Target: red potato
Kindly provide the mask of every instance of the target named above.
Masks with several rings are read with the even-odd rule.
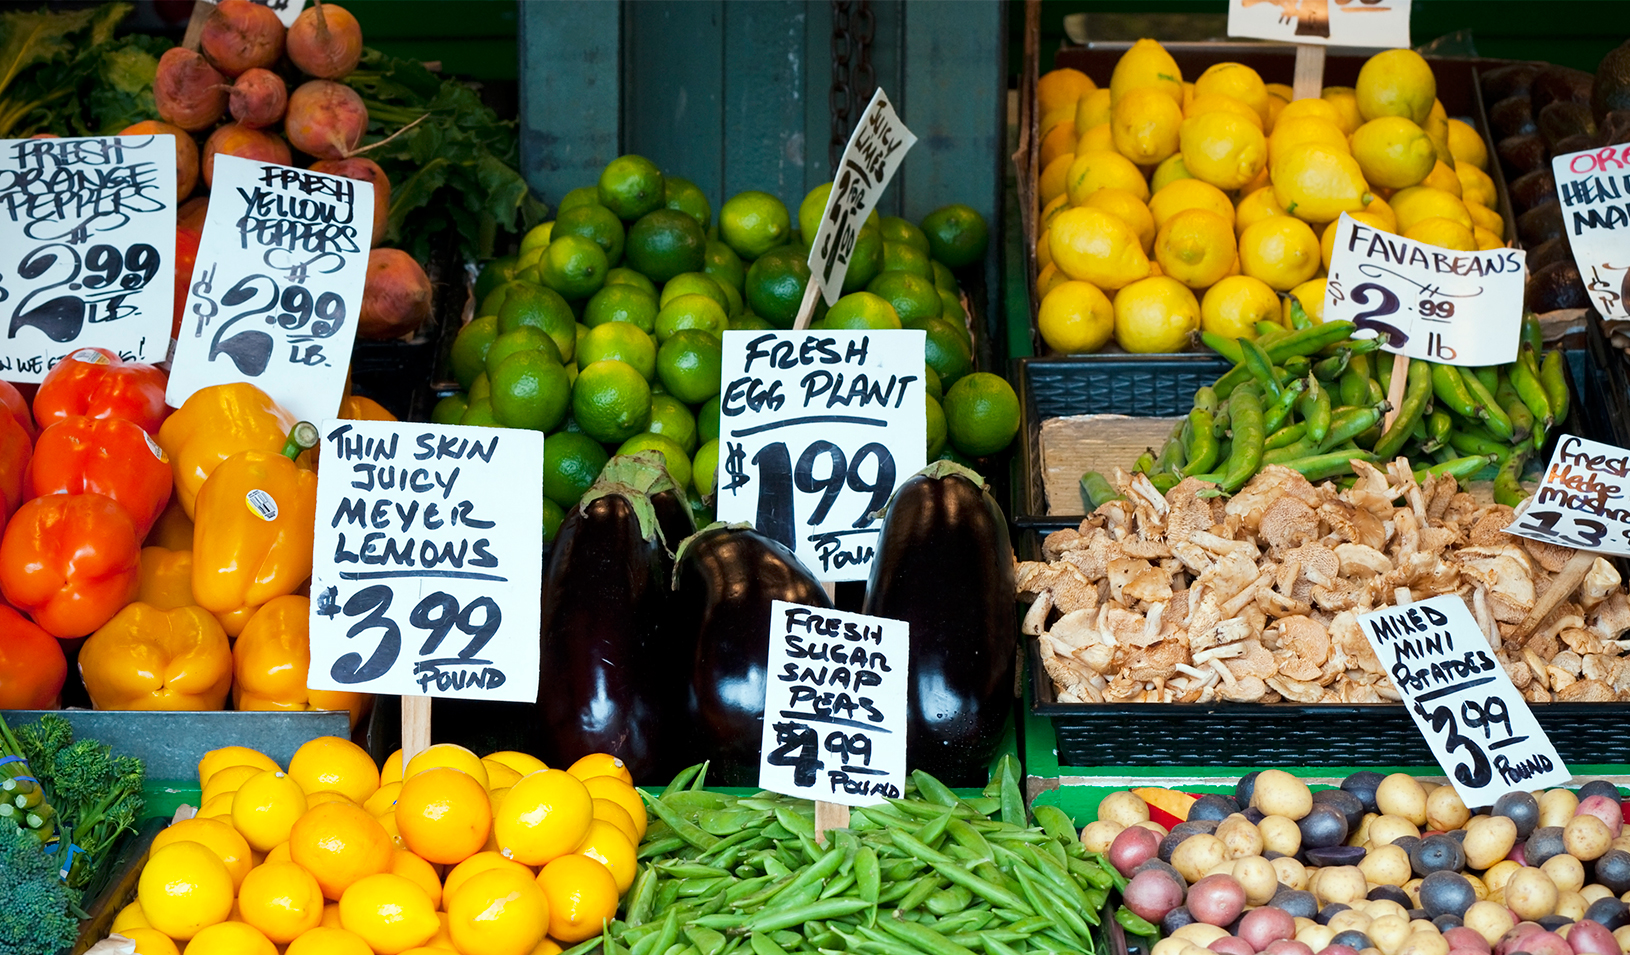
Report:
[[[1157,923],[1171,910],[1183,904],[1184,892],[1174,877],[1162,870],[1150,869],[1139,873],[1132,878],[1123,893],[1126,906],[1142,918]]]
[[[1612,837],[1617,838],[1623,830],[1623,811],[1619,801],[1602,795],[1591,795],[1582,800],[1576,810],[1576,815],[1594,815],[1605,823]]]
[[[1529,934],[1522,939],[1520,950],[1527,952],[1531,955],[1574,955],[1574,951],[1567,941],[1557,934],[1549,931],[1542,931]]]
[[[161,121],[149,120],[136,123],[120,131],[119,135],[131,136],[165,134],[172,135],[175,139],[177,186],[177,203],[187,199],[196,187],[200,172],[200,158],[197,144],[188,132],[178,127]]]
[[[285,30],[276,14],[268,7],[245,0],[220,0],[205,22],[200,35],[200,46],[204,55],[215,68],[227,77],[235,77],[250,69],[269,67],[283,54]]]
[[[287,143],[275,133],[248,128],[236,123],[226,123],[217,129],[206,142],[203,154],[202,171],[206,185],[212,184],[214,160],[216,155],[222,154],[282,165],[292,165],[292,157]]]
[[[1270,944],[1264,951],[1268,955],[1314,955],[1310,947],[1305,943],[1291,939],[1287,940],[1281,939]]]
[[[336,160],[347,157],[357,147],[368,125],[368,112],[360,96],[347,86],[327,80],[312,80],[299,86],[290,97],[286,114],[285,131],[290,143],[299,150],[320,159]]]
[[[1185,903],[1198,921],[1217,926],[1227,926],[1240,916],[1246,903],[1246,893],[1239,881],[1227,874],[1217,873],[1203,877],[1191,886]]]
[[[1237,931],[1239,936],[1249,943],[1255,952],[1264,951],[1273,943],[1294,938],[1296,931],[1295,919],[1283,909],[1271,905],[1252,909],[1242,917]]]
[[[1566,928],[1566,942],[1577,955],[1621,955],[1619,945],[1612,932],[1598,922],[1583,919]]]
[[[1109,860],[1123,876],[1130,877],[1135,869],[1144,862],[1157,855],[1160,843],[1160,836],[1151,831],[1140,826],[1133,826],[1120,832],[1111,844],[1107,854]]]
[[[358,336],[363,339],[380,340],[399,338],[416,331],[431,315],[432,286],[423,269],[410,255],[400,249],[373,249],[369,255],[364,293],[358,318]]]
[[[287,49],[291,61],[306,74],[323,79],[339,79],[356,68],[361,53],[362,37],[360,26],[353,15],[345,9],[319,1],[302,12],[287,33]]]
[[[257,67],[244,71],[235,81],[229,92],[229,110],[234,120],[247,127],[258,129],[274,126],[284,118],[288,100],[286,85],[281,77],[271,71]]]
[[[1255,950],[1247,941],[1235,936],[1224,936],[1214,940],[1205,947],[1222,955],[1255,955]]]
[[[391,183],[383,169],[375,162],[364,157],[350,157],[337,160],[323,160],[313,163],[310,168],[315,171],[346,177],[372,183],[374,190],[372,244],[377,246],[383,239],[387,223],[391,196]]]
[[[1462,926],[1454,926],[1443,933],[1445,939],[1450,945],[1452,949],[1475,952],[1481,955],[1487,955],[1492,950],[1487,941],[1476,930]]]
[[[159,60],[153,87],[155,101],[161,120],[193,133],[211,127],[226,111],[227,101],[224,77],[197,52],[180,47],[174,47],[164,53]]]

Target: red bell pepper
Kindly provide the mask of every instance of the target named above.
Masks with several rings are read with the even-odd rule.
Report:
[[[121,360],[115,353],[102,348],[81,348],[70,354],[47,373],[34,399],[33,412],[39,427],[45,428],[66,417],[80,415],[96,418],[121,418],[132,421],[151,434],[156,433],[168,413],[164,398],[167,382],[165,373],[151,365]]]
[[[0,412],[0,527],[4,524],[25,499],[26,472],[32,455],[32,442],[28,434],[18,422],[7,414]]]
[[[54,709],[58,707],[60,692],[65,680],[67,667],[64,653],[57,640],[9,606],[0,603],[0,709]]]
[[[28,499],[51,494],[101,494],[121,504],[135,524],[138,535],[143,538],[163,511],[171,495],[173,478],[168,459],[153,439],[135,423],[117,418],[99,419],[73,415],[43,430],[36,445],[23,490]]]
[[[0,414],[8,414],[20,424],[31,440],[37,435],[37,429],[27,401],[19,390],[10,382],[0,381]]]
[[[30,615],[36,624],[57,638],[85,637],[103,625],[138,594],[140,537],[131,518],[117,502],[100,494],[53,494],[26,502],[13,516],[0,543],[0,593],[10,605]]]

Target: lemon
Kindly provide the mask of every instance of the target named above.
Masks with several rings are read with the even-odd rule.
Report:
[[[285,955],[373,955],[373,950],[360,936],[338,927],[336,915],[336,924],[332,926],[323,926],[312,930],[299,937],[287,947]]]
[[[1089,207],[1067,209],[1057,217],[1050,229],[1050,242],[1054,264],[1070,278],[1091,282],[1101,289],[1118,289],[1147,275],[1149,262],[1135,233],[1120,219],[1102,210]]]
[[[1198,179],[1182,179],[1173,182],[1154,194],[1149,201],[1148,207],[1153,223],[1157,229],[1177,213],[1190,209],[1203,209],[1222,217],[1232,226],[1235,215],[1234,206],[1225,193],[1215,186]]]
[[[618,894],[626,892],[633,882],[637,872],[636,849],[630,837],[612,823],[596,818],[591,822],[589,832],[575,850],[575,854],[587,857],[599,863],[612,875]]]
[[[1115,188],[1105,188],[1095,191],[1088,199],[1084,207],[1100,209],[1120,219],[1134,231],[1138,238],[1140,246],[1146,254],[1151,250],[1157,227],[1148,206],[1136,196],[1126,190]],[[1048,255],[1051,262],[1050,247]]]
[[[1355,90],[1350,87],[1324,87],[1320,97],[1335,108],[1340,118],[1338,124],[1345,135],[1351,135],[1365,120],[1359,109]]]
[[[1243,233],[1249,226],[1268,217],[1287,214],[1277,201],[1271,186],[1265,186],[1245,195],[1236,207],[1234,225],[1236,236]]]
[[[1075,151],[1077,155],[1091,151],[1115,151],[1114,133],[1111,123],[1106,122],[1090,128],[1081,134],[1077,140]]]
[[[1040,202],[1044,207],[1058,197],[1065,195],[1068,170],[1076,155],[1072,152],[1058,156],[1043,167],[1037,185]]]
[[[1142,174],[1130,160],[1116,152],[1107,150],[1078,153],[1067,172],[1066,187],[1071,205],[1082,205],[1096,189],[1110,187],[1125,189],[1146,202],[1150,192]]]
[[[1325,269],[1329,269],[1334,249],[1334,239],[1340,223],[1339,218],[1325,225],[1320,239],[1322,264]],[[1354,220],[1381,232],[1391,233],[1395,231],[1386,220],[1370,211],[1362,211],[1348,214]]]
[[[1278,114],[1274,129],[1278,130],[1278,124],[1299,118],[1315,118],[1324,120],[1339,128],[1341,121],[1341,113],[1330,101],[1315,97],[1308,97],[1290,102]]]
[[[184,940],[191,938],[205,927],[225,921],[232,910],[234,895],[232,878],[226,866],[211,850],[196,842],[185,841],[171,844],[152,853],[140,876],[137,897],[149,925],[173,939]]]
[[[1475,204],[1491,210],[1497,201],[1495,186],[1491,177],[1485,172],[1472,163],[1464,162],[1456,166],[1454,171],[1461,188],[1460,194],[1463,201],[1469,206]]]
[[[361,878],[389,870],[395,843],[384,823],[395,826],[394,817],[388,813],[377,820],[360,808],[345,803],[326,803],[310,809],[296,824],[290,834],[289,845],[290,859],[311,873],[317,880],[326,898],[338,902],[346,888]]]
[[[1472,231],[1476,240],[1478,249],[1484,251],[1503,248],[1505,244],[1500,235],[1477,225]]]
[[[1236,257],[1236,243],[1230,220],[1207,209],[1191,208],[1182,210],[1168,218],[1161,227],[1155,241],[1155,256],[1165,274],[1192,289],[1205,289],[1227,275]]]
[[[1273,216],[1258,222],[1245,230],[1239,239],[1239,254],[1242,273],[1260,280],[1276,290],[1286,291],[1313,277],[1321,263],[1319,241],[1307,223],[1291,216]]]
[[[399,784],[402,780],[402,772],[403,766],[402,751],[398,748],[388,756],[381,768],[381,785],[386,785],[394,782]],[[656,294],[652,292],[653,299]]]
[[[364,802],[379,786],[379,773],[369,753],[348,739],[328,736],[314,739],[302,745],[290,759],[288,774],[307,794],[328,790],[338,792],[358,803]]]
[[[1113,106],[1110,126],[1115,149],[1135,163],[1146,165],[1156,164],[1177,152],[1178,145],[1178,130],[1183,120],[1183,114],[1177,102],[1160,90],[1148,87],[1141,87],[1127,91]]]
[[[1428,186],[1448,193],[1458,198],[1462,198],[1464,194],[1462,182],[1456,171],[1445,164],[1440,160],[1436,161],[1430,173],[1420,181],[1420,185]]]
[[[1367,181],[1371,184],[1393,189],[1400,189],[1419,184],[1438,165],[1435,148],[1425,132],[1414,122],[1401,116],[1385,116],[1368,121],[1355,132],[1351,139],[1351,152]]]
[[[1195,98],[1214,93],[1231,97],[1251,107],[1265,123],[1268,116],[1268,95],[1265,85],[1257,72],[1249,67],[1236,62],[1221,62],[1208,67],[1195,82]]]
[[[156,835],[149,851],[156,851],[172,843],[187,841],[198,843],[209,849],[223,862],[232,878],[235,890],[241,885],[254,863],[250,846],[243,836],[224,820],[196,817],[174,823]]]
[[[125,929],[140,928],[147,928],[151,927],[141,909],[139,901],[132,901],[121,909],[115,917],[110,926],[110,932],[120,932]]]
[[[1434,99],[1426,120],[1421,126],[1433,143],[1438,153],[1438,159],[1452,169],[1456,162],[1449,143],[1449,126],[1447,113],[1440,100]]]
[[[564,771],[551,769],[531,774],[513,786],[493,819],[494,833],[502,852],[508,857],[527,865],[540,865],[574,850],[588,830],[592,815],[592,797],[582,782]]]
[[[1180,151],[1170,156],[1159,164],[1152,175],[1150,181],[1150,187],[1153,192],[1158,192],[1167,185],[1177,180],[1193,178],[1183,163]]]
[[[603,921],[614,918],[618,903],[617,885],[609,870],[597,861],[587,856],[572,854],[556,859],[544,866],[535,882],[547,896],[549,920],[548,936],[562,942],[577,943],[601,932]]]
[[[1379,197],[1375,197],[1361,210],[1378,218],[1386,224],[1388,231],[1397,232],[1397,218],[1391,206],[1386,201]]]
[[[1072,154],[1076,151],[1077,134],[1072,120],[1056,124],[1042,136],[1038,152],[1038,163],[1044,167],[1061,155]]]
[[[264,863],[252,870],[241,886],[238,901],[243,920],[258,929],[276,944],[286,945],[300,935],[320,925],[324,904],[322,890],[314,877],[302,867],[290,861]]]
[[[264,771],[243,783],[233,795],[231,819],[233,825],[255,851],[264,852],[289,839],[289,834],[296,821],[307,811],[307,799],[299,784],[282,772]]]
[[[1259,174],[1266,164],[1266,141],[1260,129],[1241,117],[1230,113],[1210,112],[1185,120],[1180,130],[1180,142],[1185,166],[1195,178],[1224,190],[1238,189]]]
[[[1504,235],[1504,221],[1498,213],[1488,206],[1473,202],[1464,202],[1465,207],[1473,222],[1474,229],[1482,229],[1497,235]]]
[[[1222,112],[1237,116],[1247,121],[1260,130],[1266,129],[1262,116],[1250,106],[1233,97],[1219,93],[1198,95],[1185,107],[1184,114],[1185,118],[1192,118],[1214,112]]]
[[[406,765],[403,775],[404,782],[417,774],[439,767],[448,767],[468,773],[485,789],[490,783],[480,757],[465,747],[450,743],[438,743],[430,746],[416,754]]]
[[[1167,276],[1154,276],[1129,284],[1117,294],[1114,304],[1115,326],[1115,339],[1122,348],[1131,353],[1164,353],[1181,351],[1189,342],[1191,334],[1199,328],[1199,305],[1192,292],[1180,282]]]
[[[450,767],[437,767],[409,777],[400,791],[394,810],[394,820],[407,848],[428,861],[437,864],[457,864],[481,849],[487,840],[492,820],[492,812],[487,791],[469,774]]]
[[[1451,154],[1456,161],[1455,170],[1460,172],[1463,163],[1473,165],[1479,170],[1486,170],[1488,165],[1488,153],[1486,144],[1482,137],[1473,127],[1458,119],[1450,118],[1448,122],[1448,143]]]
[[[1408,238],[1431,245],[1459,251],[1476,251],[1479,243],[1471,230],[1459,222],[1444,217],[1430,217],[1415,222],[1404,231],[1403,235]]]
[[[239,921],[226,921],[202,929],[189,941],[185,951],[194,955],[277,955],[277,948],[264,934],[254,927]]]
[[[1035,244],[1034,250],[1038,270],[1044,268],[1051,263],[1051,253],[1047,235],[1045,230]]]
[[[347,888],[339,901],[339,910],[342,927],[360,937],[380,955],[395,955],[429,941],[441,927],[433,903],[422,887],[402,876],[386,872],[361,878]]]
[[[256,766],[263,770],[279,770],[277,763],[258,751],[242,746],[227,746],[207,752],[201,759],[198,765],[199,782],[201,787],[208,784],[218,771],[234,766]]]
[[[1367,121],[1383,116],[1402,116],[1422,125],[1427,119],[1436,96],[1436,82],[1430,67],[1421,55],[1409,49],[1393,49],[1378,53],[1365,62],[1360,71],[1355,88],[1356,101],[1360,113]]]
[[[1294,146],[1308,142],[1320,143],[1345,153],[1350,152],[1349,139],[1334,122],[1318,117],[1297,117],[1280,121],[1267,141],[1270,171],[1276,170],[1279,162]]]
[[[1096,84],[1081,71],[1070,68],[1060,68],[1048,72],[1038,78],[1035,93],[1038,109],[1043,113],[1075,104],[1082,96],[1095,90]]]
[[[1288,101],[1292,100],[1294,96],[1293,88],[1287,84],[1281,83],[1266,83],[1266,89],[1272,95],[1276,95]]]
[[[1053,218],[1059,213],[1070,206],[1069,196],[1065,195],[1060,195],[1043,207],[1039,219],[1039,225],[1043,230],[1049,227]]]
[[[1304,313],[1316,324],[1322,324],[1324,320],[1324,308],[1327,282],[1326,278],[1315,278],[1301,284],[1290,290],[1284,300],[1283,315],[1283,324],[1291,326],[1291,307],[1293,301],[1301,306]]]
[[[1290,215],[1308,222],[1323,223],[1336,218],[1343,212],[1361,211],[1372,197],[1356,160],[1351,156],[1319,143],[1302,143],[1291,148],[1283,157],[1274,172],[1275,197]]]
[[[363,803],[362,807],[369,815],[376,816],[392,812],[398,796],[404,784],[399,781],[385,784]]]
[[[1274,290],[1258,279],[1243,275],[1231,275],[1223,278],[1208,289],[1200,304],[1200,327],[1204,330],[1232,339],[1242,337],[1254,339],[1256,335],[1255,323],[1261,321],[1279,322],[1280,301]]]
[[[1275,93],[1270,91],[1268,95],[1268,112],[1264,127],[1265,134],[1271,134],[1289,101]]]
[[[1066,281],[1070,281],[1070,277],[1060,270],[1056,262],[1050,263],[1039,271],[1036,284],[1036,295],[1038,299],[1044,298],[1053,288]]]
[[[1063,354],[1082,354],[1096,352],[1108,342],[1114,331],[1114,310],[1109,298],[1095,286],[1087,282],[1070,280],[1057,285],[1042,298],[1038,311],[1037,326],[1042,339],[1053,351]]]
[[[1081,133],[1109,123],[1112,111],[1111,96],[1109,88],[1098,88],[1084,95],[1077,101],[1074,117],[1074,125],[1076,130]]]
[[[551,904],[545,890],[526,869],[515,870],[496,868],[473,875],[456,889],[447,889],[448,925],[452,942],[460,952],[488,955],[530,955],[551,925]],[[605,880],[610,881],[609,873],[605,873]]]
[[[1113,70],[1110,83],[1111,103],[1118,102],[1128,91],[1138,88],[1154,88],[1169,96],[1181,107],[1183,99],[1183,81],[1181,72],[1174,58],[1155,39],[1140,39],[1120,57]]]
[[[1469,232],[1473,223],[1464,203],[1458,198],[1444,191],[1427,186],[1418,186],[1396,192],[1391,201],[1391,207],[1396,219],[1396,229],[1405,234],[1414,224],[1425,219],[1439,217],[1449,219],[1463,225]]]
[[[524,777],[534,772],[548,768],[543,761],[528,753],[517,751],[498,751],[485,756],[483,760],[495,761],[511,768]]]

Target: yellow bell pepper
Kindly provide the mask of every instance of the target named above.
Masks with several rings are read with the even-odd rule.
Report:
[[[137,601],[163,611],[196,605],[191,590],[192,556],[190,550],[174,550],[150,545],[141,549],[140,578]]]
[[[366,397],[349,394],[342,400],[337,418],[351,420],[394,421],[398,420],[391,412],[376,401]]]
[[[349,692],[308,689],[306,684],[310,662],[309,631],[310,599],[300,596],[285,596],[272,599],[263,605],[240,635],[233,648],[234,672],[233,698],[237,710],[347,710],[353,729],[372,706],[373,695]]]
[[[158,442],[170,458],[175,477],[174,498],[180,502],[188,517],[197,518],[196,498],[207,478],[219,464],[238,452],[253,450],[275,454],[284,448],[287,436],[297,420],[257,387],[246,382],[207,387],[195,393],[165,421],[158,434]]]
[[[256,608],[274,598],[294,593],[311,574],[317,487],[317,474],[299,467],[286,455],[245,450],[222,461],[205,481],[197,496],[193,556],[192,593],[199,606],[221,615]]]
[[[190,551],[192,545],[193,525],[192,520],[176,496],[172,494],[172,498],[151,529],[144,543],[149,546],[154,546],[174,551]]]
[[[196,605],[165,610],[138,601],[128,605],[86,640],[79,653],[79,669],[94,707],[100,710],[219,710],[224,705],[232,680],[232,653],[224,630],[212,615]]]

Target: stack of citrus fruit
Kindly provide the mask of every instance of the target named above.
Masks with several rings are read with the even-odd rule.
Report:
[[[612,454],[656,449],[703,518],[713,497],[718,454],[721,335],[727,329],[791,328],[810,274],[805,260],[831,185],[819,186],[803,199],[795,222],[782,200],[761,191],[740,192],[717,211],[694,183],[664,174],[645,158],[629,154],[610,162],[597,182],[564,195],[556,218],[525,235],[518,254],[488,264],[476,284],[477,317],[463,328],[453,345],[451,363],[462,392],[439,403],[432,417],[439,422],[536,429],[546,433],[544,485],[546,537],[587,489]],[[988,244],[987,224],[968,206],[950,205],[926,215],[920,224],[874,214],[858,234],[840,301],[815,326],[848,329],[922,327],[928,336],[929,391],[937,401],[972,370],[972,339],[953,269],[979,262]],[[1006,447],[1005,423],[979,416],[990,402],[975,401],[960,428],[950,427],[955,449],[970,458]],[[941,413],[935,441],[935,406],[929,410],[931,458],[947,446],[946,414]],[[957,433],[976,436],[967,444],[954,441]]]
[[[1056,69],[1038,80],[1039,148],[1038,331],[1052,350],[1069,354],[1097,351],[1113,338],[1126,352],[1179,352],[1200,328],[1231,338],[1256,336],[1258,322],[1288,323],[1295,308],[1320,321],[1336,221],[1343,212],[1376,229],[1454,250],[1498,249],[1503,233],[1484,141],[1467,123],[1446,117],[1429,64],[1412,50],[1390,50],[1367,60],[1354,88],[1326,87],[1320,97],[1292,101],[1292,91],[1237,63],[1215,63],[1190,83],[1160,43],[1144,38],[1121,56],[1106,88],[1075,69]]]
[[[635,878],[636,848],[646,828],[646,810],[621,761],[604,753],[584,757],[563,772],[519,751],[481,756],[451,743],[432,745],[403,766],[399,750],[380,771],[363,750],[347,740],[325,736],[301,746],[284,771],[259,751],[235,746],[209,752],[199,764],[202,805],[197,817],[173,824],[157,837],[140,879],[137,899],[118,914],[112,930],[134,940],[141,955],[321,955],[432,955],[549,955],[598,934]]]

